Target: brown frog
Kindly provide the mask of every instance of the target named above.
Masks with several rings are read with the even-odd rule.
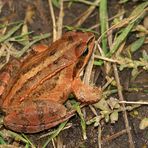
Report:
[[[22,63],[15,59],[11,60],[0,73],[0,88],[1,106],[2,110],[6,113],[4,120],[4,125],[10,129],[19,132],[29,133],[33,133],[48,129],[57,125],[67,119],[71,117],[65,106],[63,104],[68,98],[71,93],[75,96],[77,100],[87,104],[96,102],[100,99],[101,95],[101,88],[93,87],[83,84],[80,78],[80,73],[84,68],[88,61],[92,53],[94,45],[95,38],[92,33],[72,32],[67,32],[61,38],[50,45],[46,50],[36,54],[29,56]]]

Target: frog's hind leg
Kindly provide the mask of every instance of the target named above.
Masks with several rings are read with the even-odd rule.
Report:
[[[19,132],[30,133],[34,133],[42,131],[46,129],[48,129],[55,126],[64,121],[67,119],[68,119],[73,115],[67,115],[67,111],[65,107],[63,105],[53,101],[49,100],[25,100],[20,106],[16,107],[11,107],[11,109],[7,116],[4,119],[4,125],[10,129]]]
[[[83,83],[80,78],[75,78],[72,85],[72,91],[75,96],[76,97],[78,101],[85,103],[94,103],[101,99],[101,97],[102,93],[101,88],[96,87],[92,87]]]

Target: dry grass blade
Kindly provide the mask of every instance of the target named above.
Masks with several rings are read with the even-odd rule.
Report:
[[[50,11],[52,20],[53,28],[53,43],[57,38],[57,32],[56,27],[57,29],[55,16],[52,3],[52,0],[48,0]]]
[[[124,101],[124,96],[123,98],[122,90],[120,82],[117,68],[116,64],[113,64],[114,73],[116,82],[117,82],[117,86],[119,98],[120,101]],[[125,124],[127,131],[129,139],[130,148],[135,148],[134,143],[132,137],[132,135],[130,131],[129,123],[126,111],[126,109],[123,113],[124,121],[125,119]],[[125,105],[123,104],[122,103],[123,109],[125,109]]]
[[[102,139],[102,142],[105,143],[114,139],[122,135],[127,133],[127,129],[125,129],[121,131],[112,135],[105,139]]]
[[[96,46],[95,46],[92,54],[87,65],[85,69],[85,73],[83,78],[83,82],[86,84],[89,84],[90,82],[90,80],[92,72],[94,60],[94,53],[96,49]],[[90,108],[93,113],[93,114],[97,116],[97,113],[95,109],[92,105],[89,105]]]
[[[87,65],[85,69],[85,73],[83,78],[83,82],[86,84],[89,84],[92,71],[94,60],[94,52],[96,48],[96,45],[91,56]]]
[[[87,5],[91,5],[96,6],[98,5],[94,3],[87,0],[64,0],[64,2],[73,1],[71,2],[76,2],[83,3]]]
[[[94,10],[96,7],[95,5],[97,5],[95,4],[99,5],[100,0],[96,0],[94,3],[94,5],[92,5],[80,16],[79,20],[76,24],[75,27],[78,27],[82,25],[90,15]]]
[[[107,22],[114,20],[114,19],[119,17],[123,15],[124,13],[125,15],[125,11],[121,11],[123,12],[120,12],[114,16],[110,18],[109,17],[107,21],[109,21]],[[100,23],[98,23],[90,27],[90,29],[94,29],[99,27],[100,25]]]
[[[144,105],[148,105],[148,102],[142,101],[119,101],[119,103],[124,104],[135,104]]]
[[[115,63],[119,63],[119,61],[109,58],[97,55],[95,55],[95,58],[99,59],[110,62]]]
[[[57,142],[57,147],[55,148],[63,148],[64,147],[63,142],[63,140],[61,136],[58,136],[56,140]]]
[[[101,134],[102,136],[102,129],[100,124],[98,127],[98,147],[101,148],[102,146],[101,147],[102,141],[101,136],[102,138]]]
[[[59,39],[62,35],[63,21],[64,14],[63,5],[63,0],[60,0],[60,10],[58,19],[57,24],[57,39]]]

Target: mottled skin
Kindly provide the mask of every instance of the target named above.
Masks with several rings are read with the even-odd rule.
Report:
[[[94,44],[95,39],[93,34],[89,33],[75,32],[68,32],[60,39],[50,45],[49,48],[44,51],[43,52],[40,45],[40,52],[34,55],[31,55],[26,59],[22,62],[17,61],[16,59],[12,59],[10,63],[1,71],[0,76],[0,87],[1,107],[6,113],[4,120],[4,125],[10,129],[19,132],[29,133],[33,133],[41,131],[57,125],[58,124],[71,117],[73,115],[67,111],[63,104],[67,99],[72,92],[78,100],[84,103],[93,103],[99,100],[101,95],[101,91],[99,88],[93,87],[88,86],[82,83],[80,77],[80,73],[83,69],[87,63],[93,50]],[[83,54],[86,49],[88,49],[88,53],[84,56]]]

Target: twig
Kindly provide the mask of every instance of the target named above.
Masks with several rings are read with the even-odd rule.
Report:
[[[124,104],[135,104],[144,105],[148,105],[148,102],[144,102],[140,101],[136,102],[138,101],[133,102],[135,101],[119,101],[119,103]]]
[[[83,79],[83,80],[85,84],[89,84],[90,79],[92,71],[94,60],[94,52],[96,48],[96,45],[95,47],[89,61],[86,67],[85,72]],[[94,115],[97,115],[97,113],[95,109],[92,105],[89,105],[90,108]]]
[[[89,61],[86,67],[85,72],[83,79],[83,80],[85,84],[89,84],[90,79],[93,66],[94,60],[94,52],[96,48],[96,45],[95,47]]]
[[[57,34],[56,30],[57,26],[56,28],[56,22],[54,13],[53,9],[52,2],[51,0],[48,0],[50,11],[53,25],[53,43],[57,38]]]
[[[114,139],[122,135],[127,133],[127,129],[125,129],[121,131],[112,135],[111,136],[104,139],[102,139],[102,143],[105,143]]]
[[[57,142],[56,147],[57,148],[64,148],[63,141],[63,139],[59,134],[57,138],[56,139],[56,144]]]
[[[116,50],[115,57],[116,57],[120,56],[122,51],[124,50],[125,42],[125,40],[120,46],[117,51]]]
[[[101,47],[99,43],[101,42],[98,42],[97,46],[99,51],[101,55],[101,56],[105,56],[105,55],[102,48]]]
[[[53,148],[56,148],[55,142],[53,138],[52,141]]]
[[[98,147],[101,148],[102,141],[101,138],[102,137],[101,134],[102,136],[101,124],[98,126]]]
[[[109,79],[102,88],[102,90],[105,90],[111,83],[114,79],[113,77]]]
[[[129,123],[126,110],[125,110],[125,106],[123,103],[122,106],[125,111],[123,112],[123,116],[125,121],[125,124],[127,131],[129,139],[129,145],[130,143],[129,147],[131,148],[135,148],[134,143],[132,137],[132,135],[130,131]],[[120,82],[118,73],[116,64],[113,64],[114,73],[116,82],[117,82],[117,86],[119,98],[120,101],[124,101],[124,98],[122,92],[122,88]]]
[[[119,63],[119,61],[109,58],[97,55],[93,56],[98,59],[100,59],[110,62],[115,63]]]
[[[57,24],[57,39],[59,39],[62,35],[63,21],[64,14],[63,10],[64,12],[63,7],[63,0],[60,0],[60,10],[58,19]]]
[[[109,62],[104,62],[104,70],[106,74],[110,74],[109,73],[111,67]],[[100,41],[96,42],[98,43],[97,46],[100,53],[102,57],[105,57],[105,53],[101,47],[99,43],[100,43]]]
[[[89,105],[90,108],[92,112],[95,116],[98,116],[97,112],[93,106],[94,105]]]

